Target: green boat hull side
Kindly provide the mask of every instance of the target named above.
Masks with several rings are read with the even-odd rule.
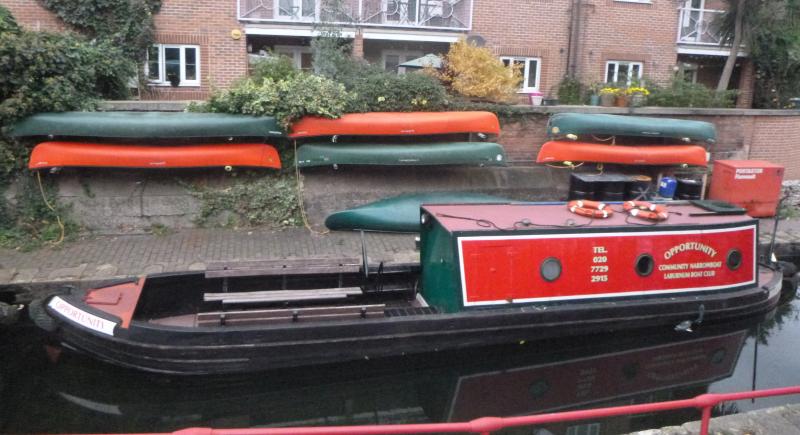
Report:
[[[91,137],[141,139],[156,138],[257,137],[285,137],[284,133],[274,118],[214,113],[154,112],[63,112],[61,113],[40,113],[22,120],[13,127],[11,135],[15,137],[40,136],[61,137]]]
[[[548,122],[547,132],[551,137],[560,138],[570,134],[579,135],[612,136],[624,136],[683,139],[688,138],[693,142],[715,143],[716,133],[714,125],[708,122],[677,119],[601,114],[559,113],[553,115]]]
[[[305,167],[335,165],[393,165],[397,166],[430,165],[468,165],[491,166],[505,166],[506,162],[505,150],[500,144],[486,142],[448,142],[444,143],[414,144],[343,144],[339,143],[319,144],[305,144],[298,148],[298,166]]]
[[[350,209],[333,213],[326,218],[325,225],[332,230],[361,230],[391,232],[401,232],[416,233],[420,231],[420,205],[425,204],[470,203],[509,203],[517,201],[478,193],[467,193],[443,192],[441,193],[429,193],[409,194],[391,197]]]

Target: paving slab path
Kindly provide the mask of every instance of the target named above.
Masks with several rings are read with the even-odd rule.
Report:
[[[800,435],[800,404],[790,404],[781,406],[715,418],[710,421],[709,434],[714,435]],[[667,427],[636,432],[629,435],[695,435],[700,433],[700,422],[696,421],[677,426]]]

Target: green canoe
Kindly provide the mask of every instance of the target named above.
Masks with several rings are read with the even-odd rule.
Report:
[[[714,143],[716,139],[715,125],[707,122],[677,119],[601,114],[559,113],[553,115],[548,122],[547,131],[549,136],[555,138],[562,138],[568,135],[622,136],[662,138],[673,138],[683,140],[687,138],[692,142],[701,142]]]
[[[297,156],[298,166],[303,167],[335,165],[474,165],[485,166],[506,166],[505,151],[500,144],[485,142],[445,142],[443,143],[409,144],[346,144],[340,143],[306,144],[299,147]]]
[[[285,136],[273,117],[259,117],[214,113],[156,112],[63,112],[61,113],[43,113],[34,115],[23,120],[14,126],[11,133],[14,137],[37,136],[60,137],[91,137],[136,139],[181,138],[276,137]]]
[[[326,218],[325,225],[332,230],[360,230],[415,233],[420,231],[420,205],[425,204],[488,203],[510,203],[516,201],[484,194],[463,192],[439,192],[437,193],[420,193],[408,194],[387,198],[354,208],[333,213]]]

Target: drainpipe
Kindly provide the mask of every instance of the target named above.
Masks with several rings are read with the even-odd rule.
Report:
[[[577,55],[580,37],[580,21],[582,5],[582,0],[572,0],[570,12],[570,21],[568,35],[567,60],[567,68],[565,72],[565,76],[573,77],[577,74]]]

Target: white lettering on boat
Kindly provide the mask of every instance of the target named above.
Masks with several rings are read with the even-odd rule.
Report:
[[[79,309],[65,301],[56,295],[51,300],[48,305],[52,309],[57,312],[75,322],[88,328],[101,333],[113,336],[116,323],[102,318]]]
[[[708,255],[713,258],[717,255],[717,251],[710,246],[697,242],[686,242],[675,246],[667,250],[664,254],[664,258],[668,260],[678,253],[686,251],[699,251],[704,253]]]

